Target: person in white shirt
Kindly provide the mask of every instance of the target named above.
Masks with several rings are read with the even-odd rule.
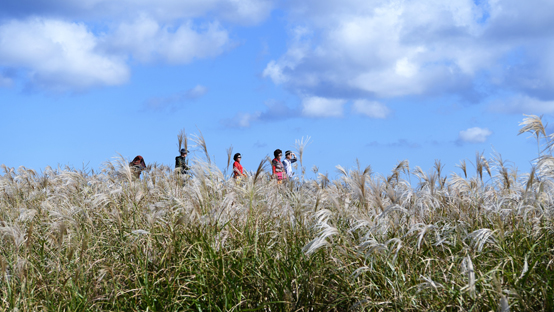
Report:
[[[296,155],[292,152],[289,150],[285,152],[285,158],[282,162],[285,168],[285,172],[287,176],[289,179],[293,177],[294,173],[292,170],[292,163],[296,162],[297,160]]]

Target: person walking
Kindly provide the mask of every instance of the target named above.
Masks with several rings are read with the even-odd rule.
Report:
[[[145,162],[142,156],[139,155],[135,157],[132,162],[129,163],[129,166],[132,173],[134,177],[140,179],[141,172],[146,168]]]
[[[188,151],[184,148],[180,150],[180,156],[177,156],[175,159],[175,169],[178,169],[180,173],[184,175],[187,174],[190,169],[187,165],[186,162],[186,157],[188,153]]]
[[[235,162],[233,164],[233,177],[240,180],[241,177],[245,177],[246,175],[244,172],[242,165],[240,163],[242,157],[240,153],[236,153],[233,158]]]
[[[288,179],[291,179],[293,177],[294,173],[292,170],[292,163],[295,163],[297,160],[296,155],[292,152],[289,150],[285,152],[285,158],[282,162],[284,166],[285,172],[286,175]]]
[[[287,177],[284,174],[284,167],[282,161],[281,163],[282,151],[278,149],[274,151],[274,157],[275,157],[272,161],[272,169],[273,175],[277,180],[279,185],[281,182],[282,184],[282,180]]]

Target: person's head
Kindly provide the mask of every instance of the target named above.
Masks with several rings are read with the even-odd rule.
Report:
[[[288,150],[285,152],[285,156],[287,159],[291,159],[293,154],[290,150]]]
[[[142,156],[139,155],[135,157],[131,163],[134,165],[144,164],[144,160]]]
[[[282,151],[280,149],[276,149],[274,152],[274,157],[276,158],[280,158],[282,155]]]
[[[237,161],[240,162],[241,158],[241,154],[240,153],[236,153],[233,158],[235,160],[233,161]]]
[[[187,150],[183,148],[183,149],[180,150],[180,153],[182,157],[186,157],[188,153],[188,152]]]

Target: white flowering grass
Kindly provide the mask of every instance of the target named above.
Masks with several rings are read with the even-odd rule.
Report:
[[[478,153],[474,177],[466,174],[470,169],[463,163],[463,174],[446,177],[439,161],[430,172],[417,167],[411,171],[407,160],[398,164],[389,176],[374,175],[369,167],[348,170],[339,167],[340,179],[333,181],[323,177],[280,185],[270,179],[265,160],[261,162],[257,170],[238,182],[228,178],[210,159],[202,136],[195,141],[204,151],[206,160],[191,161],[194,179],[176,175],[170,168],[155,164],[149,166],[139,181],[131,175],[126,161],[120,158],[105,164],[100,173],[68,168],[47,168],[41,173],[25,168],[3,168],[0,185],[0,310],[39,311],[177,311],[190,310],[213,311],[248,310],[296,311],[301,310],[325,311],[436,310],[551,311],[554,307],[554,200],[552,196],[554,176],[546,159],[529,176],[519,175],[498,156],[488,160]]]

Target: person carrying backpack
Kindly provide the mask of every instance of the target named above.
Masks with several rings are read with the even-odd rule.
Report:
[[[190,170],[189,166],[187,166],[186,161],[186,157],[188,153],[188,151],[184,148],[180,150],[180,156],[177,156],[175,159],[175,169],[179,169],[179,172],[184,175],[184,174],[188,174],[188,170]]]
[[[282,183],[282,180],[287,177],[284,173],[284,167],[282,161],[281,163],[282,151],[278,149],[274,151],[274,157],[275,157],[272,161],[272,169],[273,175],[277,180],[279,184]]]
[[[287,178],[291,179],[293,177],[294,173],[292,170],[292,163],[296,162],[297,160],[296,155],[292,152],[289,150],[285,152],[285,158],[282,162],[284,166],[285,172],[287,176]]]

